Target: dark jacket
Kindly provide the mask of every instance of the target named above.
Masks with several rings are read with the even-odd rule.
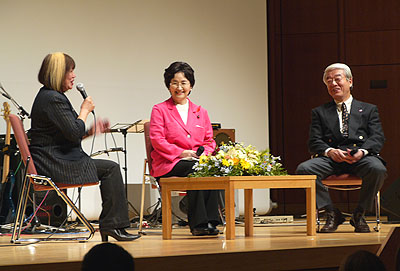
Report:
[[[78,115],[73,108],[65,94],[42,87],[36,97],[32,107],[31,118],[31,128],[29,132],[29,136],[31,140],[30,149],[38,174],[51,177],[56,182],[63,183],[76,184],[94,182],[98,181],[96,167],[93,161],[83,150],[81,146],[81,140],[85,133],[85,124],[82,120],[77,119]]]
[[[349,122],[349,138],[344,138],[341,133],[335,101],[327,103],[312,110],[312,122],[310,127],[309,150],[312,154],[322,155],[328,147],[343,149],[364,149],[368,151],[370,155],[377,155],[382,149],[385,139],[379,116],[378,110],[376,106],[368,103],[358,101],[353,99],[351,107]]]

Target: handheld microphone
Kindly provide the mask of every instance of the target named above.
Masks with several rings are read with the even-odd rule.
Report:
[[[198,156],[199,156],[204,152],[204,148],[205,147],[201,146],[197,149],[196,154]]]
[[[358,149],[353,149],[352,151],[351,149],[350,155],[353,156],[358,152]]]
[[[76,86],[77,89],[81,94],[84,100],[85,99],[87,98],[87,96],[83,83],[78,83]]]
[[[83,83],[78,83],[76,86],[77,90],[82,94],[80,95],[84,98],[82,99],[86,99],[88,96],[85,90]],[[94,110],[92,111],[93,115],[95,115]]]

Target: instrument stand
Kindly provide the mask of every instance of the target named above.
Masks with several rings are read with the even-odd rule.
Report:
[[[1,83],[0,84],[0,94],[4,96],[6,98],[10,100],[18,110],[19,111],[18,115],[19,115],[22,121],[23,119],[24,121],[25,117],[30,118],[30,116],[28,112],[12,98],[10,94],[5,90]]]
[[[127,157],[127,143],[126,145],[127,139],[127,132],[128,128],[125,129],[124,129],[120,132],[123,134],[124,142],[124,147],[123,151],[124,155],[124,168],[123,166],[124,174],[125,192],[126,199],[128,207],[128,211],[130,206],[138,216],[140,214],[128,199],[128,181],[127,183],[128,178]],[[129,211],[128,212],[129,214]],[[131,221],[131,218],[130,219]]]
[[[128,210],[130,206],[136,214],[136,215],[140,215],[138,211],[132,204],[128,199],[128,177],[127,156],[127,134],[130,133],[141,133],[145,130],[140,126],[143,126],[142,121],[143,120],[139,120],[131,124],[123,123],[118,123],[111,127],[110,130],[111,133],[115,132],[119,132],[123,135],[124,145],[122,152],[124,153],[124,166],[122,167],[124,171],[124,176],[125,194],[127,202],[128,208]],[[130,216],[130,220],[134,219]]]

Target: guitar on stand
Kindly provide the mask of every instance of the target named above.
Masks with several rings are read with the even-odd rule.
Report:
[[[3,163],[2,178],[0,186],[0,224],[5,224],[12,223],[15,218],[15,207],[12,198],[13,189],[15,185],[15,179],[13,171],[10,171],[10,155],[11,151],[10,147],[11,135],[11,125],[9,117],[10,111],[10,107],[8,103],[4,101],[3,106],[4,107],[2,110],[4,119],[6,122],[6,132],[4,146],[2,150],[3,156]]]

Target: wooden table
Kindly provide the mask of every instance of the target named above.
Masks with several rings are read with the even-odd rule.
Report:
[[[195,178],[183,177],[161,178],[160,182],[162,194],[162,225],[163,239],[171,239],[172,233],[171,196],[171,191],[190,190],[225,190],[226,239],[231,240],[235,239],[235,222],[234,197],[235,189],[244,189],[245,217],[245,236],[253,236],[253,189],[272,188],[302,188],[306,189],[307,234],[308,236],[316,236],[316,194],[315,185],[316,175],[287,175],[285,176],[237,176],[215,177],[199,177]]]

